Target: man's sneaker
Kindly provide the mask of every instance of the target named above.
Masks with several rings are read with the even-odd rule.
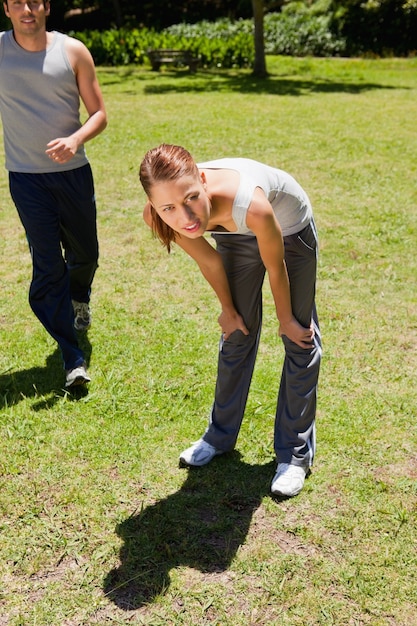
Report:
[[[289,497],[299,494],[303,487],[306,475],[306,471],[304,467],[286,463],[278,463],[277,470],[271,485],[271,492],[275,495]]]
[[[203,466],[209,463],[215,456],[223,453],[223,451],[217,449],[202,439],[200,439],[187,449],[180,454],[180,463],[189,466]]]
[[[85,302],[79,302],[72,299],[72,303],[74,312],[74,328],[78,331],[85,331],[89,329],[91,325],[91,314],[89,304]]]
[[[66,380],[65,387],[69,388],[80,385],[83,385],[90,382],[91,378],[88,376],[85,362],[79,366],[75,368],[66,371]]]

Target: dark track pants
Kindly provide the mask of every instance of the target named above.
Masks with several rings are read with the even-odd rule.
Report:
[[[29,292],[29,300],[32,310],[51,336],[57,341],[62,353],[65,369],[73,368],[83,363],[84,355],[78,344],[73,325],[74,318],[71,299],[89,303],[91,286],[98,263],[98,248],[94,186],[91,169],[88,164],[75,170],[43,174],[9,173],[10,192],[27,235],[33,264],[33,274]]]
[[[274,447],[278,461],[308,467],[312,466],[315,450],[315,420],[318,380],[321,356],[321,340],[315,304],[315,289],[317,265],[317,238],[314,221],[300,232],[284,238],[286,264],[290,282],[293,314],[302,326],[309,327],[312,320],[315,328],[314,348],[302,349],[286,337],[282,338],[285,350],[285,356],[279,390],[275,422]],[[243,318],[250,333],[247,337],[236,330],[227,341],[220,340],[217,378],[215,396],[208,427],[203,438],[218,449],[226,451],[234,448],[243,418],[258,348],[262,318],[262,287],[265,275],[265,268],[261,259],[256,238],[248,236],[215,234],[217,250],[221,254],[236,308]]]

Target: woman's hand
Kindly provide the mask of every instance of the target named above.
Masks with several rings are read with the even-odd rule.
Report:
[[[249,331],[245,325],[243,319],[236,311],[229,313],[223,310],[218,319],[218,322],[222,329],[223,335],[223,339],[227,340],[234,331],[239,330],[245,335],[249,335]]]
[[[280,322],[279,332],[279,336],[285,336],[302,348],[307,349],[311,349],[314,344],[314,337],[315,333],[313,325],[312,323],[308,329],[299,324],[294,317],[284,324]]]

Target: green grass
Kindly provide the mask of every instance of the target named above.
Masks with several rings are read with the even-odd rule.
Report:
[[[417,60],[302,59],[268,58],[269,80],[258,81],[245,71],[211,73],[164,70],[159,74],[134,68],[98,70],[109,114],[109,129],[87,146],[96,180],[101,257],[93,294],[94,325],[84,340],[93,379],[87,393],[64,393],[62,366],[55,345],[32,314],[27,303],[30,261],[25,238],[8,194],[6,173],[0,174],[0,276],[2,295],[0,318],[0,626],[76,626],[129,624],[203,626],[412,626],[417,624],[417,455],[415,374],[417,366],[416,224],[417,220]],[[163,141],[186,145],[198,160],[227,156],[249,156],[287,169],[302,183],[313,201],[321,246],[317,301],[325,343],[317,424],[318,452],[312,474],[299,497],[278,503],[268,495],[274,468],[272,441],[274,409],[282,359],[271,295],[265,287],[265,321],[257,365],[237,450],[194,472],[178,468],[178,452],[202,434],[211,404],[216,371],[218,304],[192,262],[176,249],[169,257],[142,223],[143,194],[138,184],[137,167],[145,151]]]

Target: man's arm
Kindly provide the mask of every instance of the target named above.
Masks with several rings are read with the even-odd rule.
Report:
[[[96,136],[103,131],[107,124],[107,117],[103,98],[97,78],[93,59],[89,51],[83,43],[69,36],[66,41],[66,51],[74,71],[80,95],[88,114],[88,118],[76,132],[67,137],[55,138],[48,143],[46,152],[51,159],[59,163],[64,163],[70,160],[76,153],[79,147]]]

